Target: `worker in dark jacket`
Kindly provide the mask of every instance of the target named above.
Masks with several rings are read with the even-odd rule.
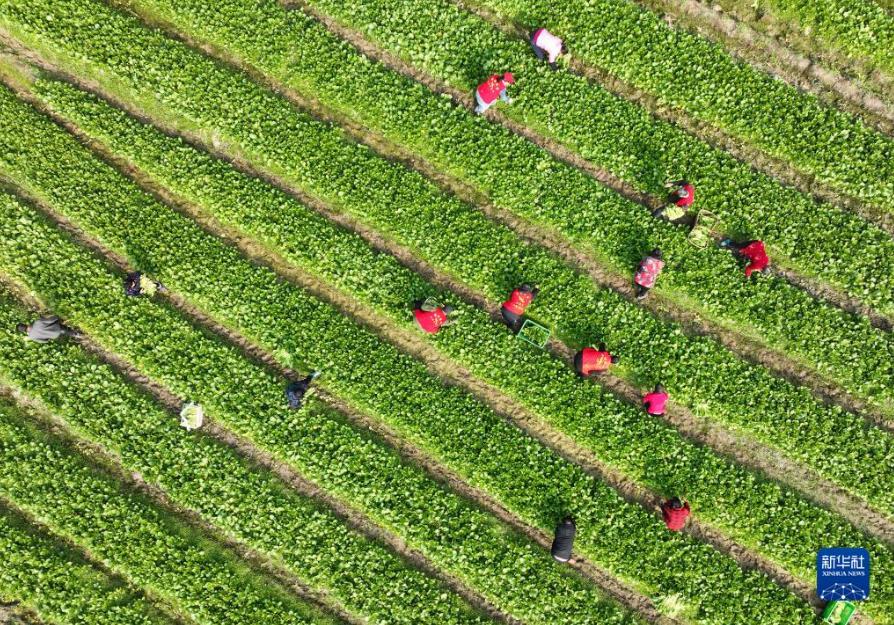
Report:
[[[477,105],[474,112],[479,115],[484,113],[500,99],[508,104],[512,104],[512,100],[507,93],[508,86],[515,83],[515,79],[512,73],[507,72],[501,77],[495,74],[491,76],[483,83],[476,88],[475,94]]]
[[[307,377],[301,380],[291,382],[287,387],[285,392],[289,407],[292,409],[297,409],[301,407],[305,396],[307,393],[311,383],[320,375],[320,371],[312,371]]]
[[[619,363],[619,357],[608,352],[604,344],[600,344],[598,348],[586,347],[577,353],[574,358],[574,366],[579,375],[583,377],[589,377],[603,373],[608,370],[611,365]]]
[[[527,284],[523,284],[511,292],[509,299],[503,302],[501,306],[501,313],[503,318],[507,324],[514,332],[518,332],[523,322],[523,317],[527,308],[533,301],[540,290]]]
[[[734,254],[748,261],[745,272],[746,277],[750,277],[752,273],[756,271],[763,272],[769,267],[769,260],[763,242],[759,240],[753,240],[742,243],[736,243],[729,239],[725,239],[719,243],[721,246],[732,250]]]
[[[566,53],[566,49],[562,39],[554,35],[544,28],[541,28],[534,31],[531,36],[530,42],[535,54],[540,61],[547,60],[549,67],[554,71],[558,70],[556,63],[559,57]]]
[[[644,395],[642,400],[644,408],[649,415],[658,416],[663,416],[665,411],[665,406],[669,396],[662,384],[658,383],[655,387],[653,391]]]
[[[650,289],[653,288],[659,275],[662,271],[665,264],[663,260],[661,250],[656,248],[649,253],[640,263],[634,277],[634,285],[637,299],[644,299],[647,295]]]
[[[150,279],[139,272],[134,272],[126,275],[123,282],[124,290],[126,295],[135,297],[143,294],[151,296],[157,291],[164,292],[167,290],[161,283]]]
[[[440,328],[451,325],[454,321],[448,317],[455,310],[450,305],[441,306],[434,304],[430,299],[422,302],[418,302],[413,310],[414,318],[421,329],[427,333],[432,334],[437,334]]]
[[[557,526],[555,530],[555,534],[551,549],[551,553],[555,560],[562,562],[569,562],[571,558],[574,540],[576,535],[576,524],[572,517],[568,516],[563,519]]]
[[[667,528],[672,531],[680,531],[684,526],[691,512],[689,502],[682,502],[678,497],[674,497],[662,503],[661,507],[663,518]]]
[[[671,189],[670,193],[665,204],[653,212],[653,216],[657,218],[663,217],[673,223],[680,223],[684,221],[690,208],[694,201],[694,187],[688,180],[680,180],[666,183],[665,187]]]
[[[55,340],[63,336],[79,337],[78,333],[62,324],[59,318],[55,316],[49,316],[40,318],[29,324],[18,324],[16,328],[18,332],[22,333],[27,335],[28,339],[40,343],[44,343]]]

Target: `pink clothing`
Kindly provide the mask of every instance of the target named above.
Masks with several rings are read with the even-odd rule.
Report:
[[[648,289],[654,287],[656,281],[664,266],[664,262],[650,255],[642,261],[638,270],[635,275],[634,279],[635,283],[640,285]]]
[[[643,403],[649,415],[654,415],[659,416],[664,415],[666,403],[669,397],[667,393],[661,392],[653,392],[646,394],[643,398]]]
[[[547,54],[549,63],[554,63],[561,53],[563,43],[561,39],[552,34],[547,29],[540,29],[534,33],[533,41],[534,45],[544,50]]]

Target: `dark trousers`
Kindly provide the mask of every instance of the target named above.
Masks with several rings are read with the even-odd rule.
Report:
[[[311,375],[301,380],[290,383],[286,390],[286,396],[290,407],[296,409],[301,407],[304,397],[313,379]]]
[[[637,297],[644,297],[648,292],[650,290],[649,287],[646,287],[635,282],[634,285],[635,293]]]
[[[501,313],[504,320],[508,326],[513,332],[518,333],[520,330],[523,323],[523,316],[515,314],[504,307],[501,307]]]
[[[529,41],[537,58],[542,61],[547,58],[546,51],[539,47],[534,43],[536,33],[539,32],[536,30],[531,32],[529,39]]]

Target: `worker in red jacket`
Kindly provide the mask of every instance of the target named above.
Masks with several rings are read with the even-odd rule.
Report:
[[[585,378],[600,374],[608,370],[611,365],[619,363],[619,357],[608,352],[604,344],[600,344],[599,348],[586,347],[575,355],[574,360],[574,366],[579,375]]]
[[[763,272],[769,267],[769,260],[763,242],[759,240],[753,240],[738,244],[729,239],[724,239],[719,245],[730,249],[739,256],[749,261],[745,269],[745,273],[746,277],[750,277],[752,273],[756,271]]]
[[[427,300],[417,304],[413,311],[414,317],[420,328],[427,333],[432,334],[436,334],[442,328],[452,324],[453,320],[449,319],[449,315],[453,312],[454,308],[448,305],[440,307]]]
[[[672,189],[665,204],[653,212],[653,216],[657,218],[663,217],[673,223],[679,223],[683,221],[694,201],[694,187],[688,180],[679,180],[666,183],[664,187]]]
[[[555,72],[557,69],[556,62],[560,56],[566,53],[566,48],[562,40],[544,28],[541,28],[534,31],[531,36],[530,42],[535,54],[540,61],[547,60],[550,68]]]
[[[642,400],[644,408],[649,415],[658,416],[663,416],[665,411],[665,406],[669,396],[662,384],[658,383],[655,387],[653,391],[644,395]]]
[[[511,292],[509,299],[503,302],[501,306],[501,313],[506,323],[514,332],[518,332],[522,324],[524,315],[527,308],[537,296],[540,290],[527,284],[523,284]]]
[[[662,503],[661,507],[663,518],[667,528],[672,531],[680,531],[684,526],[691,512],[689,502],[682,502],[678,497],[674,497],[669,500]]]
[[[663,269],[664,263],[661,250],[656,248],[649,253],[640,263],[634,277],[634,285],[637,299],[642,299],[646,297],[650,289],[655,285],[657,278]]]
[[[513,73],[507,72],[501,77],[495,74],[491,76],[483,83],[478,86],[475,93],[477,104],[475,111],[476,114],[482,114],[490,108],[499,98],[508,104],[512,104],[512,100],[507,94],[508,85],[515,84]]]

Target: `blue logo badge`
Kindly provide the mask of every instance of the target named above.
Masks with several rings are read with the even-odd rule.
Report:
[[[817,555],[817,596],[824,601],[860,601],[869,598],[869,585],[870,557],[868,551],[862,548],[822,548]]]

